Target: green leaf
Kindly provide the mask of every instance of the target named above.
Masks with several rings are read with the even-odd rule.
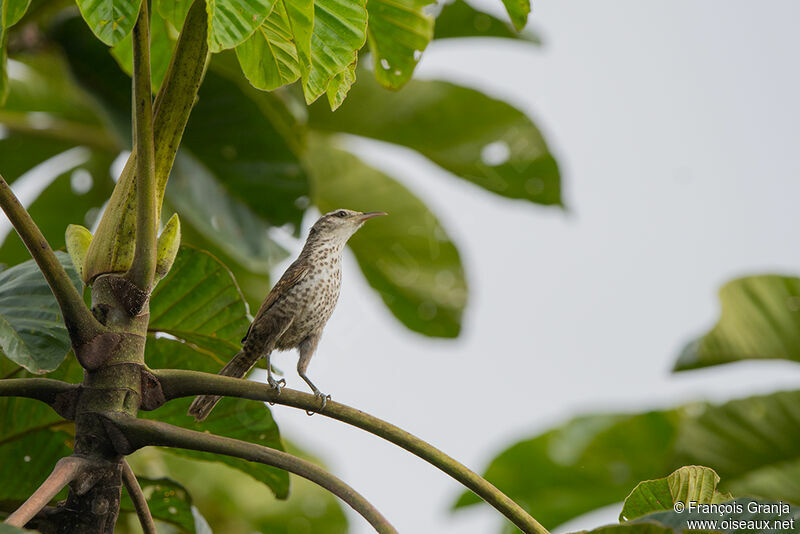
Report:
[[[157,247],[157,261],[155,275],[157,280],[162,279],[170,270],[178,253],[181,242],[181,230],[179,218],[177,214],[173,214],[168,221],[158,238]]]
[[[687,509],[679,513],[673,510],[654,513],[646,516],[641,520],[660,524],[678,530],[686,530],[688,521],[706,521],[717,522],[714,526],[707,529],[724,534],[781,534],[787,532],[796,532],[800,523],[800,509],[791,510],[790,506],[784,502],[772,502],[747,498],[740,498],[722,503],[729,506],[735,511],[722,514],[717,511],[705,510],[691,510]]]
[[[464,0],[455,0],[455,1],[444,4],[436,18],[434,32],[434,39],[460,38],[471,37],[489,37],[524,40],[534,44],[541,45],[541,38],[529,30],[522,32],[517,32],[507,23],[489,14],[476,9]]]
[[[301,61],[295,34],[304,36],[307,42],[306,51],[310,46],[311,27],[313,23],[313,0],[306,0],[288,8],[286,0],[278,0],[270,14],[252,36],[236,48],[237,58],[244,74],[253,86],[261,90],[269,91],[296,81],[308,68],[308,52]],[[292,16],[299,12],[301,16]]]
[[[105,44],[111,46],[115,45],[131,32],[138,16],[141,0],[77,0],[77,4],[84,19],[95,35]]]
[[[145,477],[137,476],[139,483],[146,498],[149,510],[154,519],[165,522],[178,527],[183,532],[190,534],[195,534],[195,522],[192,513],[192,499],[185,487],[176,481],[166,478],[153,479]],[[136,511],[126,490],[121,497],[120,512],[132,513]]]
[[[151,83],[154,92],[158,91],[166,74],[176,42],[173,37],[177,37],[167,20],[163,18],[158,10],[154,9],[151,11],[150,34],[150,49]],[[112,48],[111,53],[125,72],[130,76],[133,71],[133,60],[132,37],[130,34]]]
[[[7,97],[9,88],[8,83],[7,60],[8,29],[19,21],[27,10],[31,0],[0,0],[0,106],[4,105]]]
[[[153,10],[158,12],[161,16],[163,18],[171,23],[174,28],[181,29],[190,7],[195,0],[155,0],[156,6]],[[197,0],[201,1],[205,0]]]
[[[206,0],[209,24],[208,39],[209,51],[214,52],[219,52],[225,49],[234,48],[243,42],[261,25],[272,10],[276,0]]]
[[[186,414],[192,398],[174,400],[155,411],[146,413],[144,417],[174,424],[187,428],[242,440],[276,449],[283,450],[278,427],[265,404],[248,400],[227,398],[222,399],[204,422],[198,423]],[[215,373],[219,371],[220,363],[214,355],[198,352],[187,344],[167,339],[157,339],[149,338],[146,347],[148,364],[155,368],[186,368]],[[271,489],[278,498],[285,498],[288,494],[289,477],[287,472],[265,465],[220,455],[177,449],[165,449],[171,453],[196,459],[220,462],[245,472]],[[158,287],[166,286],[163,282]]]
[[[434,35],[434,18],[424,12],[424,7],[432,2],[429,0],[368,0],[367,7],[369,16],[368,29],[368,39],[376,78],[381,85],[390,89],[399,89],[410,79],[421,55]]]
[[[730,494],[718,492],[716,489],[720,479],[714,470],[706,467],[698,466],[684,466],[675,471],[667,477],[640,482],[625,500],[620,516],[620,521],[633,520],[654,512],[673,509],[675,504],[679,502],[687,505],[692,502],[702,504],[720,503],[733,499]]]
[[[211,69],[207,74],[199,93],[199,99],[193,111],[183,138],[183,146],[219,180],[225,191],[272,225],[279,226],[284,224],[299,225],[303,210],[298,205],[298,201],[309,196],[308,181],[294,147],[283,131],[277,129],[273,114],[285,112],[285,105],[274,95],[255,90],[239,75],[241,84]]]
[[[339,108],[343,102],[356,79],[356,60],[344,70],[332,78],[327,90],[328,100],[331,110],[335,110]]]
[[[521,111],[504,102],[492,99],[477,91],[444,82],[411,80],[402,91],[394,93],[383,90],[367,76],[360,76],[347,101],[333,114],[319,104],[310,107],[310,126],[318,130],[348,133],[410,147],[458,176],[502,196],[523,199],[546,205],[561,205],[559,170],[539,130]]]
[[[249,327],[248,309],[241,293],[229,270],[209,253],[183,245],[169,273],[154,290],[151,297],[149,331],[165,333],[178,338],[197,350],[213,353],[223,363],[239,351],[241,339]]]
[[[70,340],[62,319],[58,305],[40,270],[32,259],[0,272],[0,347],[7,357],[31,372],[39,374],[49,372],[59,366],[70,349]],[[67,271],[74,285],[81,291],[81,282],[67,254],[62,252],[56,252],[57,257]]]
[[[603,506],[622,501],[639,481],[660,476],[674,469],[673,445],[679,424],[684,415],[680,410],[665,412],[651,412],[637,415],[611,414],[580,417],[536,437],[512,445],[493,460],[483,476],[528,511],[547,528],[552,528],[568,520]],[[473,493],[463,493],[455,506],[458,508],[481,502]],[[508,522],[503,532],[514,533],[514,527]]]
[[[675,366],[675,371],[691,369],[750,359],[786,359],[800,362],[800,278],[775,275],[762,275],[742,278],[728,283],[720,289],[721,311],[720,319],[710,332],[688,344],[682,352]]]
[[[0,523],[0,534],[12,534],[31,533],[36,531],[28,530],[8,525],[4,523]]]
[[[531,10],[530,5],[530,0],[502,0],[512,22],[517,31],[521,31],[527,23],[528,16]]]
[[[393,179],[368,166],[349,153],[332,148],[321,142],[315,142],[308,151],[308,160],[314,181],[314,201],[322,213],[342,207],[364,211],[387,211],[390,217],[367,223],[349,242],[363,272],[371,286],[377,290],[394,315],[410,329],[430,336],[455,337],[459,334],[462,314],[467,298],[467,287],[458,251],[437,219],[419,199]]]
[[[310,104],[326,92],[333,77],[343,71],[357,59],[357,52],[365,43],[368,17],[366,7],[366,0],[315,0],[313,30],[310,49],[310,67],[308,75],[303,75],[303,86],[306,102]]]

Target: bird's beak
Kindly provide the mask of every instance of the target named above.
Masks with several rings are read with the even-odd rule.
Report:
[[[387,214],[386,212],[376,211],[363,213],[358,216],[358,217],[361,223],[365,221],[376,217],[388,215]]]

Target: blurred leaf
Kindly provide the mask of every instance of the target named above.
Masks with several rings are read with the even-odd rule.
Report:
[[[131,32],[138,16],[141,0],[76,0],[83,17],[95,35],[105,44],[111,46],[115,45]]]
[[[387,211],[390,217],[367,223],[349,242],[362,270],[371,286],[377,290],[394,315],[412,330],[431,336],[454,337],[459,334],[462,314],[467,298],[467,287],[458,251],[437,219],[420,200],[396,181],[362,162],[351,154],[317,141],[308,152],[308,160],[314,181],[314,201],[322,213],[343,207],[364,211]]]
[[[678,530],[686,530],[688,521],[709,521],[717,522],[713,531],[725,534],[780,534],[788,531],[797,532],[796,524],[800,524],[800,510],[793,511],[784,503],[773,503],[761,500],[754,501],[750,498],[741,498],[725,502],[737,511],[723,516],[718,512],[689,511],[689,508],[679,514],[673,510],[654,513],[643,517],[642,521],[654,522]],[[758,509],[751,510],[749,504],[755,502]],[[776,527],[776,521],[780,521],[782,525]],[[727,520],[727,528],[723,520]],[[761,525],[767,524],[766,529]]]
[[[240,399],[223,398],[204,422],[198,423],[186,414],[192,398],[173,400],[156,411],[144,413],[144,417],[178,425],[183,427],[247,441],[279,450],[283,450],[278,427],[264,403]],[[148,365],[154,368],[182,368],[217,373],[222,365],[215,356],[195,350],[187,344],[167,339],[157,339],[149,338],[146,347]],[[196,459],[220,462],[245,472],[271,489],[278,498],[285,498],[288,493],[289,478],[286,471],[261,464],[220,455],[177,449],[166,449],[171,453]],[[163,282],[158,287],[167,286]],[[228,362],[229,356],[222,363]]]
[[[192,513],[192,499],[185,487],[173,480],[166,478],[153,479],[137,476],[138,481],[147,500],[148,506],[154,519],[168,523],[178,527],[183,533],[195,534],[195,522]],[[135,513],[135,509],[127,491],[123,491],[120,507],[120,512]]]
[[[521,31],[525,27],[530,10],[530,0],[502,0],[512,22],[517,31]]]
[[[30,0],[0,0],[0,106],[4,105],[8,94],[9,86],[8,87],[7,56],[8,29],[19,21],[22,17],[30,4]]]
[[[685,504],[692,502],[700,504],[722,503],[731,500],[732,496],[726,493],[721,493],[716,490],[720,477],[710,468],[699,466],[684,466],[673,472],[668,477],[640,482],[625,500],[620,515],[620,521],[636,519],[651,513],[666,510],[672,510],[677,502]]]
[[[0,523],[0,534],[11,534],[30,533],[35,531],[28,530],[8,525],[4,523]]]
[[[762,275],[742,278],[728,283],[720,289],[721,311],[720,319],[710,332],[688,344],[682,352],[675,366],[675,371],[684,370],[750,359],[784,359],[800,361],[800,278],[775,275]]]
[[[425,5],[432,4],[431,0],[368,0],[367,5],[369,17],[367,34],[376,78],[381,85],[390,89],[399,89],[410,79],[423,51],[433,37],[434,29],[434,18],[424,12]]]
[[[505,197],[519,198],[542,204],[561,204],[559,171],[556,162],[537,128],[522,112],[504,102],[492,99],[477,91],[444,82],[411,80],[402,91],[394,93],[383,90],[367,76],[360,76],[347,101],[333,114],[319,104],[310,107],[310,127],[321,130],[350,133],[412,148],[458,176]]]
[[[315,0],[313,30],[310,49],[310,67],[308,75],[303,77],[303,86],[306,102],[310,104],[326,92],[333,77],[343,71],[357,59],[357,53],[366,41],[367,18],[366,0]]]
[[[283,105],[272,95],[241,85],[212,69],[207,74],[199,93],[199,99],[191,115],[183,140],[183,146],[214,175],[229,194],[252,209],[254,213],[276,226],[288,223],[298,226],[303,211],[297,205],[298,199],[309,196],[307,179],[291,142],[275,124],[272,113],[280,113],[271,108]]]
[[[548,529],[580,515],[609,504],[622,501],[639,481],[660,476],[675,469],[673,454],[675,437],[683,414],[677,411],[653,412],[636,415],[611,414],[579,417],[534,438],[514,444],[493,460],[483,476],[527,510]],[[463,493],[456,504],[457,508],[481,502],[474,493]],[[504,531],[510,533],[516,530],[510,523],[506,523]]]
[[[198,350],[212,353],[222,361],[226,361],[239,351],[241,339],[249,328],[248,308],[229,270],[209,253],[183,245],[169,273],[154,290],[151,297],[149,331],[166,333],[187,343]]]
[[[209,49],[212,53],[235,47],[245,41],[262,23],[272,10],[276,0],[207,0],[207,8],[209,15],[209,26],[208,41]]]
[[[476,9],[464,0],[455,0],[443,5],[435,21],[434,39],[473,37],[489,37],[525,40],[538,45],[542,43],[540,37],[529,30],[517,32],[507,23],[487,13]]]
[[[170,22],[176,29],[181,29],[187,14],[194,0],[155,0],[156,6],[153,10],[158,12],[161,16],[163,18]],[[201,1],[205,0],[197,0]]]
[[[4,354],[10,359],[33,373],[41,374],[55,369],[64,359],[70,348],[69,336],[61,318],[58,305],[40,270],[32,259],[0,272],[0,346]],[[74,285],[81,291],[81,282],[67,254],[62,252],[56,252],[57,257],[67,271]]]
[[[151,83],[154,92],[158,91],[165,76],[170,62],[175,43],[171,35],[172,31],[169,22],[163,18],[157,9],[152,9],[150,13],[151,17],[150,32],[151,37],[150,42]],[[133,70],[132,36],[129,34],[126,38],[112,48],[111,53],[125,72],[131,77]]]

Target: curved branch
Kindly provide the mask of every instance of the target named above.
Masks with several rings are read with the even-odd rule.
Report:
[[[547,530],[515,502],[485,479],[433,446],[411,434],[387,422],[361,411],[333,401],[328,401],[324,409],[320,409],[320,400],[312,395],[289,389],[282,389],[279,394],[268,386],[251,381],[195,371],[167,369],[151,371],[159,380],[165,399],[208,394],[235,397],[274,403],[316,412],[349,424],[376,435],[401,447],[440,469],[475,493],[505,516],[525,533],[548,534]]]
[[[44,378],[12,378],[0,380],[0,397],[20,397],[38,400],[47,404],[54,408],[57,412],[61,413],[60,409],[64,403],[64,399],[68,399],[70,395],[78,390],[79,386],[62,381]]]
[[[141,526],[144,534],[157,534],[157,530],[145,497],[136,477],[127,461],[123,458],[122,463],[123,470],[122,473],[122,481],[132,501]]]
[[[79,476],[89,463],[86,459],[74,456],[59,459],[52,472],[33,494],[14,512],[5,520],[6,524],[18,527],[23,527],[65,487]]]
[[[39,267],[59,304],[73,347],[78,347],[86,343],[104,331],[103,327],[95,318],[84,302],[82,297],[70,279],[66,271],[58,260],[49,244],[27,211],[21,204],[4,178],[0,175],[0,205]]]
[[[116,412],[100,414],[110,425],[106,427],[121,454],[127,454],[146,446],[161,446],[186,449],[220,454],[257,462],[276,467],[303,477],[321,486],[340,498],[360,514],[381,534],[397,534],[397,532],[380,513],[362,496],[338,478],[312,463],[281,451],[243,441],[185,429],[172,425],[156,421],[144,420]]]

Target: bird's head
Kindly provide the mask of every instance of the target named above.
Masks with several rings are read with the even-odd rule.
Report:
[[[368,220],[380,216],[388,215],[384,212],[376,211],[366,213],[347,209],[338,209],[323,215],[312,227],[309,234],[309,239],[313,238],[321,240],[338,242],[343,244]]]

